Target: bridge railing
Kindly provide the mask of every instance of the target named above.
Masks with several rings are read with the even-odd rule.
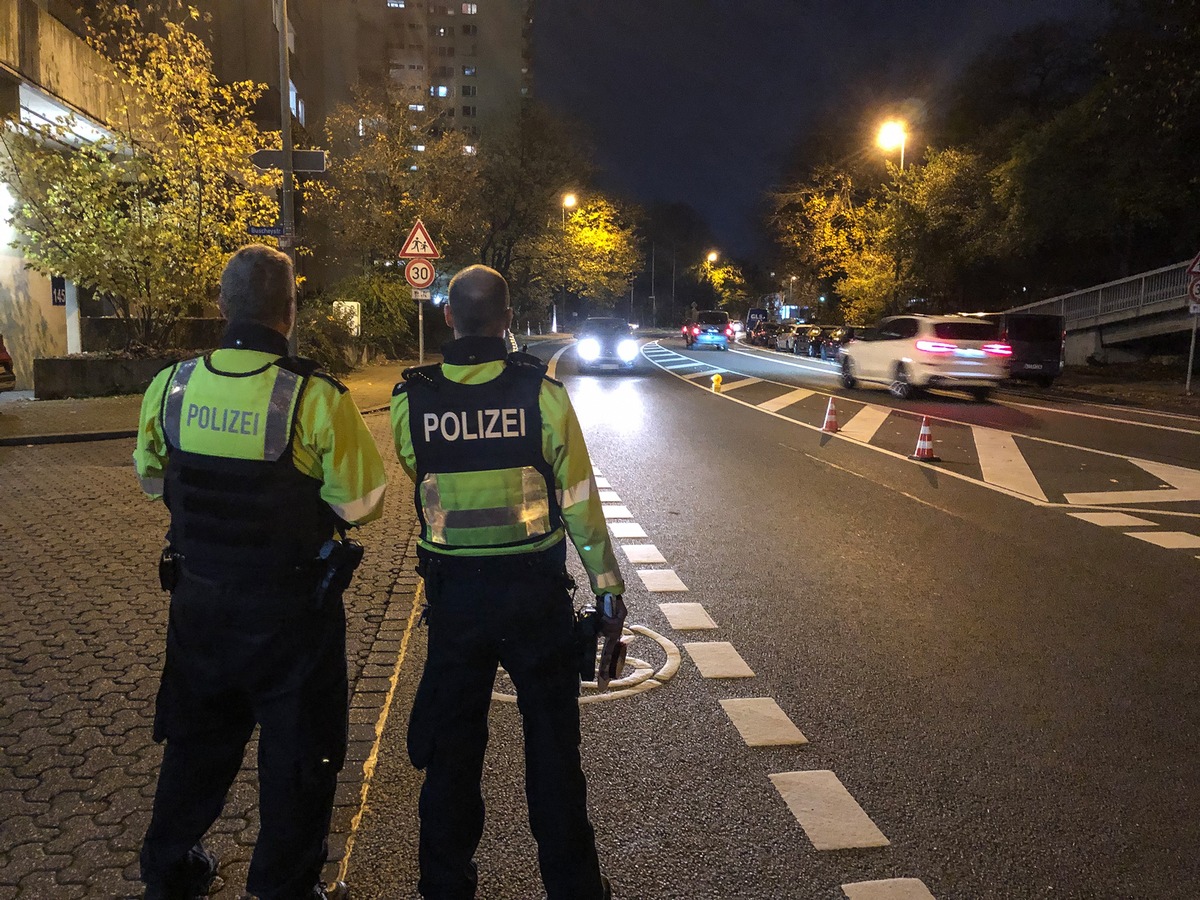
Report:
[[[1170,311],[1175,305],[1184,306],[1186,301],[1187,270],[1190,260],[1119,280],[1010,309],[1008,312],[1027,312],[1063,315],[1067,329],[1091,326],[1099,319],[1111,321],[1126,318],[1136,318],[1144,312]]]

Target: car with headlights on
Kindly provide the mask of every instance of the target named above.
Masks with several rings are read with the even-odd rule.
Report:
[[[0,335],[0,392],[14,390],[16,381],[12,359],[5,346],[2,335]]]
[[[591,317],[586,320],[577,335],[576,350],[581,369],[612,367],[620,369],[632,369],[639,351],[638,343],[632,336],[632,330],[629,324],[621,319],[609,317]]]
[[[943,388],[965,390],[977,400],[984,401],[995,387],[1008,377],[1012,347],[1002,340],[997,323],[955,316],[906,315],[884,319],[874,327],[859,331],[841,350],[842,380],[845,387],[853,389],[859,382],[879,384],[888,387],[894,396],[905,399],[926,388]]]

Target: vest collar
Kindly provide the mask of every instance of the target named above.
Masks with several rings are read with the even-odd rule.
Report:
[[[446,364],[463,366],[503,360],[508,356],[508,350],[503,338],[494,337],[467,336],[444,344],[442,348],[444,361]]]
[[[231,349],[254,350],[272,353],[282,357],[289,355],[288,339],[276,330],[255,322],[239,321],[228,324],[219,345],[220,349]]]

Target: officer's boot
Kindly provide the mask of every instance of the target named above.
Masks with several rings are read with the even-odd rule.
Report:
[[[145,894],[145,900],[201,900],[207,896],[217,876],[220,861],[216,856],[198,844],[189,851],[187,855],[169,874],[164,880],[148,883]]]
[[[328,885],[319,884],[314,887],[312,895],[312,900],[347,900],[350,896],[348,885],[342,881],[336,881]]]

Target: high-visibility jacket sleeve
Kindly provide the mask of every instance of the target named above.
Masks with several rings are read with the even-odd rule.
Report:
[[[393,395],[390,408],[390,416],[395,448],[397,456],[402,468],[408,477],[415,483],[416,479],[416,461],[415,454],[411,441],[409,427],[409,399],[406,392],[402,391]]]
[[[538,402],[542,413],[543,448],[545,457],[552,465],[560,504],[567,531],[576,547],[589,578],[593,592],[598,595],[607,592],[624,593],[624,583],[617,563],[581,427],[564,387],[548,380],[543,382]]]
[[[141,407],[135,450],[133,456],[136,472],[143,492],[151,499],[162,498],[167,455],[167,447],[160,419],[163,397],[174,368],[169,366],[156,376],[144,395]]]
[[[351,525],[361,525],[381,517],[386,484],[386,475],[379,451],[350,393],[341,391],[323,378],[313,376],[306,387],[297,419],[297,434],[292,446],[297,468],[322,481],[321,497],[341,519]]]

